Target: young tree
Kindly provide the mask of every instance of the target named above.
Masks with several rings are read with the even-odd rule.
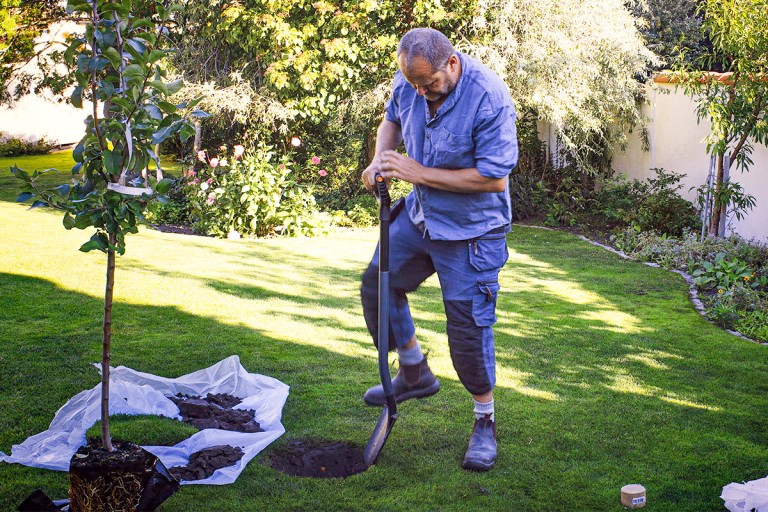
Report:
[[[24,190],[17,200],[25,201],[35,198],[32,207],[49,206],[64,212],[63,224],[66,229],[95,227],[96,232],[79,250],[86,252],[98,249],[107,255],[107,265],[102,336],[101,427],[103,449],[113,451],[109,429],[109,378],[110,372],[112,311],[116,255],[125,253],[125,235],[137,232],[137,224],[153,191],[161,193],[169,188],[172,180],[163,179],[156,181],[145,172],[150,163],[160,172],[160,161],[154,150],[154,146],[176,134],[186,139],[194,133],[186,115],[203,116],[204,112],[190,111],[195,103],[175,105],[167,101],[167,97],[182,88],[182,81],[166,82],[162,62],[170,51],[164,48],[166,27],[178,7],[169,0],[153,0],[152,15],[144,18],[133,16],[131,0],[68,0],[67,11],[88,19],[84,36],[74,40],[65,53],[66,60],[74,69],[76,85],[70,99],[73,105],[82,108],[84,98],[91,100],[93,109],[86,122],[86,133],[73,152],[75,162],[72,183],[48,190],[38,184],[39,171],[31,175],[15,167],[11,170],[24,184]]]
[[[706,0],[701,3],[700,10],[704,18],[703,27],[711,42],[711,47],[698,63],[698,70],[685,65],[678,67],[673,77],[697,103],[698,120],[709,119],[713,128],[707,139],[707,152],[715,158],[714,207],[708,225],[710,235],[722,235],[721,218],[725,209],[739,196],[734,188],[725,181],[727,160],[729,166],[735,163],[742,172],[748,171],[753,162],[750,157],[754,143],[765,144],[768,138],[768,5],[765,0]],[[723,75],[704,70],[721,69],[727,71]]]

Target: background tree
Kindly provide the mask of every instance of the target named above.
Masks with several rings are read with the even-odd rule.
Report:
[[[706,50],[708,44],[705,34],[701,29],[702,17],[697,7],[701,0],[644,0],[635,2],[631,6],[633,14],[643,22],[638,24],[638,28],[645,40],[647,47],[661,59],[655,69],[672,66],[679,61],[690,63],[696,62]]]
[[[572,157],[584,171],[593,173],[607,167],[607,148],[625,141],[625,131],[641,121],[638,105],[638,77],[647,75],[648,67],[656,62],[654,55],[646,48],[636,26],[636,19],[622,0],[478,0],[478,12],[474,18],[468,48],[498,72],[506,80],[523,118],[530,112],[536,118],[552,125]]]
[[[165,48],[166,27],[178,7],[169,0],[154,0],[150,17],[135,17],[131,0],[69,0],[66,11],[87,19],[85,35],[74,39],[65,53],[66,60],[74,69],[75,87],[69,99],[73,105],[82,109],[84,97],[92,100],[93,110],[86,120],[86,133],[74,151],[73,181],[52,189],[45,189],[38,184],[39,171],[31,175],[15,167],[11,170],[25,185],[18,201],[36,200],[32,206],[48,206],[65,212],[63,222],[65,229],[97,229],[90,240],[81,246],[80,251],[100,250],[107,255],[107,265],[102,338],[102,403],[101,412],[103,449],[113,451],[109,429],[109,376],[110,372],[112,311],[116,255],[125,253],[125,236],[137,232],[137,225],[152,193],[166,191],[173,180],[167,179],[156,182],[145,171],[150,164],[160,172],[160,161],[153,147],[176,134],[189,138],[193,131],[185,116],[194,104],[175,105],[166,99],[182,87],[182,81],[167,82],[162,62],[170,51]],[[191,115],[205,115],[198,111]]]
[[[47,45],[37,45],[35,41],[54,21],[62,21],[66,16],[59,0],[0,0],[0,104],[8,102],[40,86],[55,86],[58,82],[52,71],[50,61],[44,59],[41,65],[44,73],[35,80],[35,75],[20,71],[24,66],[34,59],[41,56],[48,47]],[[63,88],[57,87],[59,91]]]
[[[727,159],[729,167],[735,163],[742,172],[748,171],[753,162],[750,157],[754,143],[765,144],[768,139],[768,80],[768,3],[764,0],[706,0],[701,3],[700,10],[703,17],[703,27],[711,43],[711,48],[692,66],[678,66],[674,78],[697,103],[698,120],[709,119],[713,128],[706,140],[708,153],[715,158],[714,207],[708,223],[710,235],[719,235],[723,233],[721,218],[725,209],[736,201],[749,204],[749,196],[744,196],[735,185],[725,182]],[[724,76],[706,71],[720,68],[728,73]]]

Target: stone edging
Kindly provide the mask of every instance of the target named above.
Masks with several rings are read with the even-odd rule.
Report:
[[[768,345],[768,343],[762,343],[747,337],[737,331],[722,328],[716,324],[708,317],[705,309],[699,297],[698,291],[690,275],[682,271],[674,269],[667,269],[672,272],[680,274],[689,286],[689,298],[694,308],[705,320],[730,334],[751,342],[762,345]],[[580,239],[588,243],[618,255],[623,258],[628,260],[635,261],[624,252],[590,239],[582,235],[575,235]],[[554,231],[558,230],[543,226],[526,225],[523,227],[529,227],[533,228]],[[663,268],[659,265],[652,262],[639,262],[654,268]]]
[[[692,304],[696,311],[706,320],[714,325],[717,325],[708,316],[702,302],[699,298],[698,291],[690,275],[680,270],[674,269],[667,269],[682,276],[689,286],[689,297]],[[636,261],[623,252],[611,247],[592,240],[582,235],[577,235],[580,239],[614,253],[625,259]],[[768,343],[762,343],[745,336],[740,332],[717,326],[719,328],[733,335],[754,343],[762,345],[768,345]],[[651,262],[640,262],[647,266],[655,268],[662,268],[659,264]]]

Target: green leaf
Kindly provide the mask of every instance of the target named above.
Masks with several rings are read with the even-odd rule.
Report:
[[[38,200],[34,202],[33,202],[29,209],[35,209],[37,208],[49,206],[48,203],[42,200]]]
[[[212,116],[208,113],[202,110],[195,110],[190,113],[191,117],[200,118],[207,118]]]
[[[169,90],[166,84],[163,82],[159,80],[154,80],[150,82],[149,81],[148,85],[159,92],[165,96],[169,96]]]
[[[84,43],[85,42],[82,38],[77,38],[72,41],[64,53],[64,59],[67,64],[75,64],[75,54]]]
[[[176,180],[169,178],[164,178],[157,183],[155,188],[158,193],[163,194],[167,193],[171,188]]]
[[[59,195],[63,197],[67,197],[70,193],[71,187],[69,184],[63,184],[59,186],[54,189],[59,193]]]
[[[106,253],[106,248],[101,245],[98,241],[94,240],[90,240],[81,246],[79,250],[82,252],[89,252],[93,250],[99,250]]]
[[[163,59],[166,55],[166,52],[162,50],[152,50],[149,55],[148,60],[152,64]]]
[[[74,227],[80,229],[84,229],[93,225],[94,224],[89,213],[84,211],[77,213],[74,219]]]
[[[174,130],[174,126],[168,126],[159,130],[153,134],[152,140],[152,144],[159,144],[171,136]]]
[[[14,165],[10,168],[12,174],[17,178],[28,183],[32,181],[28,173],[19,168]]]
[[[83,159],[84,147],[83,142],[79,142],[73,151],[73,158],[74,160],[82,165],[84,158]],[[73,170],[74,172],[74,167]]]
[[[169,90],[168,94],[172,95],[180,91],[183,87],[183,79],[179,79],[174,81],[167,84],[168,92]]]
[[[125,68],[123,73],[126,78],[130,78],[139,77],[143,80],[143,79],[146,74],[145,68],[138,64],[131,64]]]
[[[116,49],[112,47],[107,47],[103,52],[104,55],[110,62],[115,69],[119,69],[121,64],[121,57],[119,53]]]
[[[16,202],[25,202],[34,197],[35,197],[35,194],[30,192],[25,192],[23,193],[22,193],[17,197]]]
[[[105,168],[108,174],[115,175],[120,173],[120,170],[115,168],[115,162],[113,156],[113,151],[108,149],[107,149],[102,152],[102,161]]]
[[[151,32],[140,32],[134,36],[135,38],[142,39],[146,41],[151,45],[155,45],[157,41],[157,38],[155,34]]]
[[[76,108],[83,108],[82,101],[83,91],[83,87],[78,85],[74,89],[70,97],[70,101],[72,105]]]
[[[148,53],[148,49],[146,45],[140,40],[132,38],[126,41],[127,45],[126,50],[130,52],[133,56],[142,60],[146,60],[146,54]]]
[[[66,213],[63,219],[63,224],[65,228],[65,229],[70,230],[74,228],[75,226],[75,220],[73,216],[69,213]]]
[[[157,105],[164,113],[169,114],[175,113],[178,110],[176,106],[166,101],[159,101],[158,100]]]

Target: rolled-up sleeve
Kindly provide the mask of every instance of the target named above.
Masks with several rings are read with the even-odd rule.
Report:
[[[518,146],[516,128],[516,113],[514,107],[510,102],[498,108],[491,108],[483,109],[482,115],[478,116],[474,131],[475,154],[476,166],[480,175],[489,178],[505,178],[518,163]]]

